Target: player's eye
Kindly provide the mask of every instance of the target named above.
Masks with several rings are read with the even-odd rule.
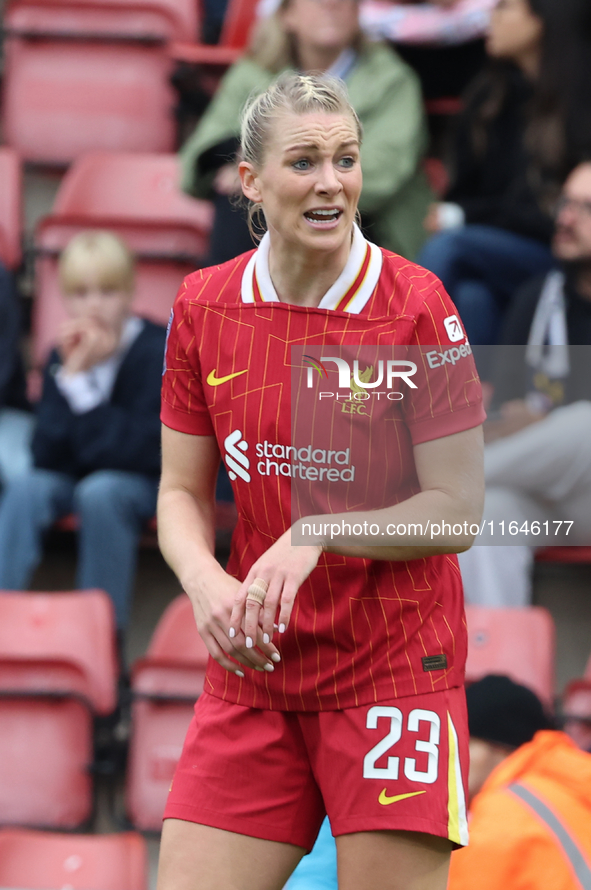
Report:
[[[355,166],[356,162],[356,158],[351,156],[347,156],[340,158],[338,162],[339,166],[344,168],[349,169]]]
[[[310,161],[306,158],[301,158],[292,163],[293,169],[304,171],[310,169],[311,165]]]

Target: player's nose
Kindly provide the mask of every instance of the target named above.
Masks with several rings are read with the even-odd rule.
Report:
[[[337,194],[341,191],[343,187],[332,162],[328,159],[319,166],[318,175],[316,182],[316,192],[319,194],[327,194],[332,195]]]

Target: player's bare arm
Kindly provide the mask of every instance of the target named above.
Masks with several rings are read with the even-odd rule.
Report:
[[[482,426],[414,446],[414,459],[422,491],[404,502],[388,508],[372,512],[339,514],[306,518],[316,526],[324,521],[337,522],[343,519],[352,524],[369,519],[379,527],[380,546],[365,542],[336,546],[328,538],[311,546],[291,545],[291,528],[279,538],[253,566],[236,594],[229,626],[237,632],[243,624],[246,637],[253,641],[260,622],[266,639],[272,639],[275,623],[281,632],[287,628],[298,589],[315,567],[323,549],[347,556],[394,561],[404,561],[440,554],[462,552],[472,545],[475,535],[464,533],[441,545],[434,545],[427,529],[431,523],[467,526],[477,525],[481,520],[484,497],[483,452]],[[401,544],[399,535],[388,542],[387,526],[392,524],[421,526],[423,534],[415,533]],[[263,608],[247,597],[248,589],[256,577],[269,584]]]
[[[463,552],[471,547],[476,536],[469,531],[471,526],[477,526],[481,521],[484,501],[483,432],[480,426],[417,445],[412,449],[421,492],[397,505],[371,513],[371,521],[380,527],[378,535],[386,544],[374,547],[370,544],[334,546],[328,541],[323,542],[326,550],[345,555],[381,560],[402,561],[443,554]],[[434,544],[430,530],[434,524],[440,525],[462,526],[462,533],[444,538],[440,544]],[[422,528],[422,534],[416,530],[405,539],[398,534],[394,537],[388,535],[387,527],[393,524]],[[337,516],[355,522],[355,517],[367,518],[369,514],[349,513]]]
[[[241,583],[226,573],[214,557],[214,498],[216,477],[220,458],[215,437],[188,435],[163,426],[162,435],[163,468],[158,501],[158,532],[161,551],[176,575],[192,603],[198,630],[213,658],[228,671],[243,675],[236,662],[248,668],[271,670],[279,656],[273,644],[264,645],[260,629],[254,636],[260,649],[247,648],[245,638],[240,630],[232,641],[227,635],[233,603]]]

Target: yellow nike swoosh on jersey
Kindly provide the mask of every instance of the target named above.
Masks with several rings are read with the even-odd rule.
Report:
[[[246,373],[247,369],[237,372],[232,373],[223,377],[218,378],[215,376],[216,372],[214,368],[209,374],[207,378],[207,384],[213,386],[217,386],[245,373]]]
[[[385,806],[402,800],[426,793],[426,790],[423,790],[415,792],[405,793],[389,797],[386,793],[385,787],[381,792],[378,799],[379,803]]]

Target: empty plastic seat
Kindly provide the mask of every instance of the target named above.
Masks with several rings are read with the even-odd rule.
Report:
[[[114,710],[116,702],[117,661],[115,643],[115,627],[112,600],[103,590],[82,590],[81,591],[48,593],[3,591],[0,597],[0,659],[6,663],[68,663],[82,678],[83,687],[76,690],[86,697],[97,714],[106,715]],[[42,678],[42,671],[33,681],[38,685]]]
[[[172,44],[170,50],[172,56],[177,60],[195,64],[220,66],[222,69],[234,63],[244,51],[248,43],[249,37],[256,19],[257,0],[229,0],[220,37],[219,43],[215,45],[187,42],[185,38]]]
[[[181,30],[168,9],[148,4],[128,8],[121,3],[70,3],[14,0],[5,14],[6,30],[2,115],[4,140],[28,161],[56,165],[66,165],[83,152],[94,149],[170,151],[174,148],[175,131],[174,112],[175,95],[170,83],[172,63],[166,48],[167,41]]]
[[[154,632],[146,657],[135,664],[132,674],[132,720],[126,791],[126,807],[128,816],[136,827],[145,830],[159,831],[168,790],[181,752],[187,729],[192,717],[195,700],[202,693],[208,652],[197,631],[189,598],[183,595],[178,597],[167,607]]]
[[[562,696],[561,709],[562,725],[564,730],[579,747],[586,751],[591,751],[591,679],[580,678],[569,682]]]
[[[20,158],[14,150],[6,147],[0,147],[0,260],[7,269],[15,269],[20,265],[22,254],[22,208],[21,204],[22,186],[22,172]]]
[[[165,325],[182,278],[201,265],[207,252],[213,210],[209,202],[194,200],[182,193],[178,186],[180,175],[178,160],[174,154],[111,152],[92,152],[83,156],[73,164],[60,185],[51,215],[41,222],[36,233],[36,295],[33,323],[33,357],[37,365],[43,362],[52,343],[58,326],[65,316],[57,279],[57,256],[73,235],[85,228],[108,228],[122,236],[137,256],[135,311]]]
[[[535,555],[536,561],[543,562],[556,562],[573,564],[580,563],[588,564],[591,563],[591,547],[587,546],[551,546],[538,549]]]
[[[9,0],[6,20],[8,33],[26,34],[39,37],[55,37],[72,39],[93,37],[94,39],[114,37],[120,40],[157,41],[194,38],[199,32],[199,5],[193,0]]]
[[[545,704],[552,707],[554,699],[555,671],[555,626],[550,613],[543,607],[534,606],[523,608],[492,608],[466,605],[466,612],[468,631],[468,655],[466,669],[466,682],[473,682],[490,673],[504,674],[533,690]]]
[[[116,668],[114,615],[110,598],[103,591],[84,591],[54,594],[2,591],[0,602],[0,823],[76,829],[89,819],[93,809],[93,786],[90,770],[93,759],[93,716],[110,714],[116,706]]]
[[[147,223],[184,225],[194,232],[203,234],[211,224],[211,209],[209,203],[190,198],[180,190],[178,183],[181,175],[177,156],[173,154],[157,154],[146,152],[127,152],[93,151],[84,155],[69,170],[64,178],[56,195],[52,213],[56,216],[86,216],[92,219],[111,218],[115,221],[141,220]]]
[[[0,689],[0,824],[17,824],[71,829],[84,825],[92,815],[93,803],[92,779],[89,771],[93,757],[93,715],[86,702],[67,695],[51,694],[45,691],[18,694],[15,690]]]
[[[147,890],[147,851],[144,839],[136,831],[106,835],[60,834],[22,829],[2,829],[0,833],[0,886],[22,888],[26,890],[45,890],[49,887],[60,887],[74,890]]]

